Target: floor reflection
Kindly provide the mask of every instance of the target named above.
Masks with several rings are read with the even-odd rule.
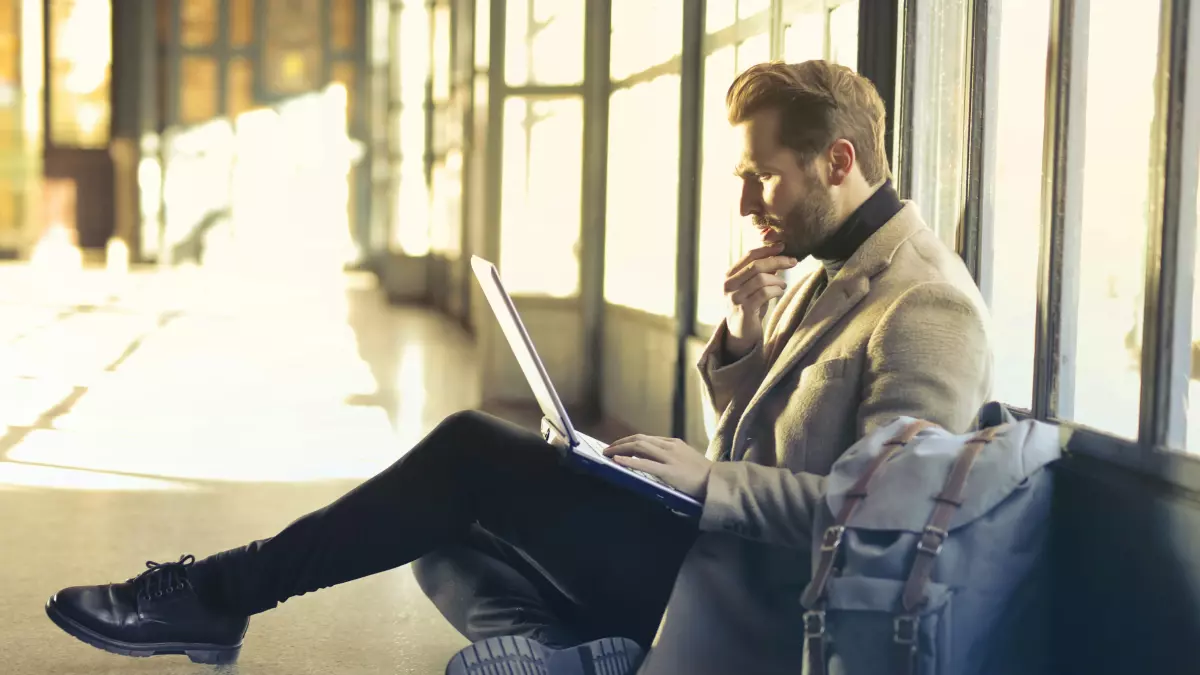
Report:
[[[125,579],[141,570],[146,560],[176,559],[183,552],[200,556],[269,536],[302,514],[322,506],[397,459],[446,414],[478,404],[477,371],[471,342],[453,322],[422,310],[388,308],[370,276],[329,271],[298,275],[273,274],[270,269],[182,269],[111,274],[103,269],[61,269],[56,273],[21,265],[0,265],[0,518],[0,578],[5,579],[0,599],[0,641],[5,647],[5,673],[195,673],[187,658],[129,659],[106,654],[71,639],[46,620],[41,606],[60,587]],[[438,673],[463,641],[437,614],[404,568],[292,600],[253,620],[240,662],[232,673]]]

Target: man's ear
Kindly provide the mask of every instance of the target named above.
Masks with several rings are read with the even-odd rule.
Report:
[[[837,139],[830,147],[828,152],[829,164],[828,182],[831,186],[843,184],[849,175],[856,161],[855,148],[847,139]]]

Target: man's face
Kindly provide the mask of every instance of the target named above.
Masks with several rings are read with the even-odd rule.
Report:
[[[736,172],[742,180],[740,211],[743,217],[749,216],[753,225],[759,232],[764,244],[784,243],[783,255],[799,259],[805,258],[835,230],[839,221],[829,189],[818,176],[819,158],[803,167],[799,162],[797,153],[780,144],[780,112],[776,109],[766,109],[734,127],[741,146],[741,154]]]

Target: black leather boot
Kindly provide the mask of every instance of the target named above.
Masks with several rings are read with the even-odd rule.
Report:
[[[188,569],[196,559],[187,555],[172,563],[146,562],[147,570],[138,576],[123,583],[66,588],[53,595],[46,604],[46,613],[64,631],[93,646],[117,654],[142,657],[164,654],[185,654],[195,663],[222,664],[236,662],[248,624],[248,617],[229,616],[213,611],[202,603],[188,576]]]

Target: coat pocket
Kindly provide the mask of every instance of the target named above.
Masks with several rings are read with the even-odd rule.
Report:
[[[907,648],[896,642],[897,619],[902,613],[901,599],[904,581],[863,577],[832,578],[826,586],[827,675],[869,675],[904,672],[901,661]],[[930,582],[926,587],[927,603],[917,612],[918,618],[916,634],[917,666],[914,672],[920,675],[952,675],[951,664],[953,591],[945,585]]]

